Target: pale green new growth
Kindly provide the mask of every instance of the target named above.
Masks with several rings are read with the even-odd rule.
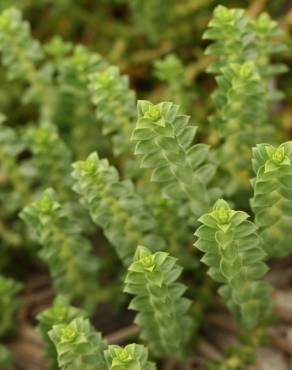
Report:
[[[279,257],[287,255],[292,252],[292,237],[291,233],[292,211],[292,140],[282,144],[277,148],[267,144],[258,144],[253,150],[253,168],[256,176],[252,181],[254,192],[254,196],[251,201],[252,207],[256,215],[255,222],[259,229],[260,234],[264,241],[264,247],[269,256],[274,256]]]
[[[25,207],[21,214],[21,217],[35,234],[42,247],[39,252],[40,258],[48,264],[53,281],[57,292],[63,295],[72,301],[76,301],[87,310],[92,313],[95,308],[98,298],[99,287],[97,277],[97,271],[99,263],[96,257],[91,254],[91,246],[88,240],[82,236],[82,231],[80,226],[68,207],[61,205],[58,201],[56,193],[51,189],[47,189],[39,200]]]
[[[68,324],[62,324],[53,326],[52,330],[49,331],[49,336],[54,344],[55,345],[58,357],[58,365],[61,370],[108,370],[104,360],[103,352],[107,346],[100,333],[95,331],[88,320],[80,317],[75,319]]]
[[[264,262],[265,254],[262,248],[261,240],[257,233],[257,228],[252,222],[247,220],[249,216],[244,212],[231,210],[228,204],[223,200],[218,200],[214,206],[212,211],[202,216],[199,220],[202,224],[195,233],[198,239],[195,245],[199,249],[205,253],[201,260],[209,267],[208,274],[216,281],[224,285],[220,287],[219,292],[229,308],[235,315],[242,325],[248,328],[252,328],[267,321],[271,314],[271,301],[270,296],[271,288],[268,284],[263,282],[262,279],[268,269]]]
[[[137,344],[129,344],[123,348],[116,345],[110,345],[105,352],[105,357],[107,364],[108,370],[156,370],[156,365],[148,360],[148,350],[144,346]]]
[[[108,345],[99,332],[97,333],[89,321],[80,317],[73,320],[68,324],[56,325],[49,331],[49,335],[56,348],[58,359],[58,363],[60,370],[156,370],[155,364],[148,360],[148,350],[143,345],[135,344],[129,344],[123,348],[116,345]]]
[[[176,282],[182,271],[182,268],[176,264],[176,259],[163,252],[157,252],[153,254],[145,247],[139,246],[134,257],[134,261],[129,268],[125,281],[125,292],[136,296],[130,303],[129,308],[138,312],[135,319],[135,323],[142,327],[141,337],[147,344],[152,353],[159,357],[166,356],[182,359],[186,353],[190,338],[192,333],[193,323],[191,318],[188,314],[191,302],[182,296],[187,289],[184,285]]]
[[[112,166],[110,166],[107,159],[100,159],[96,153],[93,153],[84,161],[77,162],[73,164],[74,170],[72,175],[75,180],[74,190],[81,196],[82,203],[88,208],[93,221],[102,228],[106,236],[115,248],[118,255],[126,265],[130,265],[138,243],[143,243],[149,247],[154,246],[155,250],[164,249],[165,243],[158,233],[156,220],[146,208],[142,197],[137,194],[131,181],[120,181],[117,170]]]

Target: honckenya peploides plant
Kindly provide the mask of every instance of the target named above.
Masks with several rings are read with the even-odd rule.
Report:
[[[48,42],[46,31],[38,33],[43,43],[32,37],[29,24],[17,8],[6,8],[0,15],[0,49],[3,67],[0,124],[0,332],[0,370],[10,369],[13,363],[18,366],[16,341],[32,324],[43,352],[42,362],[49,370],[130,370],[191,369],[202,343],[201,338],[209,329],[209,313],[220,309],[233,320],[237,336],[233,350],[227,349],[215,362],[208,358],[203,363],[211,370],[242,370],[255,360],[256,349],[268,338],[269,326],[276,322],[273,310],[273,281],[266,277],[272,260],[287,257],[292,251],[292,142],[278,120],[283,95],[277,84],[279,75],[286,71],[285,65],[277,62],[285,48],[283,44],[284,34],[267,13],[255,15],[255,10],[229,9],[220,5],[216,7],[199,44],[206,48],[199,65],[186,65],[195,52],[187,48],[189,26],[178,28],[178,39],[168,28],[202,6],[191,1],[180,7],[171,1],[100,1],[98,23],[103,24],[103,16],[113,20],[113,30],[101,32],[106,41],[121,36],[111,52],[101,43],[102,56],[84,46],[55,37]],[[117,66],[119,59],[138,42],[143,36],[148,48],[142,56],[153,64],[156,88],[144,86],[136,92],[131,87],[139,80],[141,71],[131,67],[141,63],[141,54],[132,53],[130,59]],[[95,19],[93,15],[64,0],[55,11],[65,10],[80,18],[73,41],[83,37],[77,37],[82,18]],[[116,19],[130,13],[134,31]],[[202,78],[202,87],[195,82],[196,73],[208,72]],[[89,20],[86,37],[96,32]],[[29,297],[34,289],[43,290],[38,298]],[[28,315],[31,324],[15,323]],[[15,271],[15,263],[23,260],[23,266]],[[4,94],[8,80],[12,91]],[[212,2],[205,0],[207,10]],[[40,308],[33,304],[40,301]]]

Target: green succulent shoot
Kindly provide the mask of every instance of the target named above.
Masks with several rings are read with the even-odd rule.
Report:
[[[201,261],[209,267],[208,273],[213,279],[221,284],[219,292],[228,307],[233,313],[241,325],[248,329],[252,329],[269,320],[271,315],[271,298],[270,300],[271,286],[262,280],[268,269],[267,265],[264,262],[266,255],[262,247],[262,239],[259,237],[257,228],[254,223],[248,220],[249,216],[246,212],[232,210],[226,201],[219,199],[215,204],[212,211],[200,217],[199,221],[202,225],[196,230],[195,234],[198,238],[195,246],[204,253]]]
[[[54,325],[48,334],[54,344],[56,349],[59,368],[62,370],[107,370],[103,353],[107,346],[100,333],[95,330],[88,320],[81,317],[77,317],[68,324]]]
[[[213,189],[207,189],[209,184],[216,172],[216,166],[208,161],[209,147],[207,144],[195,144],[193,143],[197,128],[189,122],[189,116],[179,114],[179,106],[169,102],[163,102],[156,105],[148,101],[142,100],[137,103],[138,120],[132,135],[132,140],[136,142],[134,153],[140,157],[140,168],[147,168],[152,170],[151,179],[152,182],[160,183],[162,193],[164,197],[168,199],[173,198],[189,198],[189,206],[193,214],[200,215],[210,206],[210,200],[216,192],[216,199],[218,196],[218,191]]]
[[[90,313],[95,309],[98,298],[98,286],[97,272],[99,264],[97,259],[92,253],[92,247],[90,242],[87,238],[83,236],[83,229],[77,220],[77,217],[69,203],[61,204],[57,194],[51,187],[44,192],[39,200],[28,205],[24,208],[20,215],[31,231],[35,233],[36,238],[41,247],[38,253],[39,257],[47,263],[57,292],[63,295],[73,302],[80,304]]]
[[[265,250],[269,256],[280,257],[290,254],[292,249],[292,237],[290,232],[292,212],[291,206],[292,194],[292,142],[290,141],[281,144],[278,148],[265,144],[259,144],[253,148],[253,158],[252,162],[255,176],[252,180],[252,184],[254,192],[251,202],[251,206],[255,214],[255,222],[259,229],[259,232],[264,241],[263,245]]]
[[[138,246],[133,262],[129,268],[125,281],[125,292],[129,293],[135,296],[130,303],[129,308],[138,312],[135,319],[135,323],[141,327],[141,337],[147,344],[152,353],[158,357],[167,356],[182,360],[188,351],[194,323],[192,318],[189,314],[189,309],[192,302],[183,296],[186,289],[184,285],[178,282],[177,280],[183,269],[176,263],[176,259],[163,252],[152,253],[148,248],[142,246]]]

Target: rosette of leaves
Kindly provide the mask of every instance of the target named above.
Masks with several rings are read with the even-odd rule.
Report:
[[[188,313],[191,303],[188,299],[182,296],[186,290],[186,286],[176,281],[182,272],[182,268],[176,263],[176,259],[163,252],[157,252],[152,254],[150,250],[140,245],[135,254],[133,262],[130,266],[125,281],[125,286],[124,291],[135,296],[131,302],[129,308],[138,312],[135,318],[134,322],[142,328],[141,337],[146,343],[153,355],[160,357],[166,356],[178,359],[183,359],[187,351],[193,327],[193,322]]]
[[[138,101],[138,119],[136,127],[132,135],[132,140],[136,142],[135,150],[135,154],[141,156],[140,166],[143,168],[149,168],[153,169],[150,181],[162,183],[164,196],[168,198],[179,199],[188,199],[191,205],[192,211],[195,215],[199,215],[208,209],[212,198],[218,195],[216,190],[215,194],[211,189],[207,189],[208,184],[214,176],[216,169],[212,163],[205,163],[208,156],[209,148],[208,144],[193,144],[193,140],[196,132],[196,127],[190,125],[188,116],[178,114],[178,106],[170,102],[165,102],[155,105],[147,101]]]
[[[99,264],[98,259],[92,255],[90,242],[86,238],[82,236],[82,230],[80,227],[80,223],[76,220],[69,207],[62,205],[58,202],[57,195],[53,189],[47,189],[39,200],[25,207],[21,213],[21,217],[35,235],[41,246],[39,252],[39,256],[43,261],[47,263],[53,280],[54,285],[58,293],[63,295],[71,301],[78,303],[82,306],[91,314],[94,309],[98,300],[99,286],[97,276],[97,271]]]
[[[148,352],[147,348],[142,345],[136,344],[129,344],[123,348],[119,346],[115,345],[110,345],[104,353],[107,365],[107,370],[155,370],[156,368],[155,364],[149,361],[148,356]]]
[[[253,168],[256,176],[252,181],[254,191],[254,195],[251,201],[251,205],[256,215],[255,222],[259,229],[260,234],[264,241],[264,248],[269,256],[280,257],[287,255],[292,252],[292,237],[290,232],[292,219],[292,141],[288,141],[276,148],[268,144],[258,144],[253,150]]]
[[[0,275],[0,310],[1,314],[0,319],[0,338],[10,334],[14,330],[15,324],[15,315],[20,303],[18,296],[21,290],[22,286],[20,283],[10,278],[5,277]]]
[[[6,370],[10,368],[12,364],[12,361],[11,354],[5,346],[1,345],[0,346],[0,370]]]
[[[142,242],[147,246],[154,245],[156,250],[165,248],[165,242],[160,236],[157,227],[157,222],[145,205],[143,199],[135,190],[133,183],[130,181],[120,181],[118,171],[112,166],[110,166],[107,159],[100,159],[97,153],[93,153],[84,161],[80,161],[73,164],[74,170],[72,175],[75,180],[74,190],[81,196],[81,201],[89,210],[92,220],[103,229],[105,235],[115,248],[118,255],[126,266],[130,264],[136,249],[137,244]]]
[[[56,349],[48,334],[52,327],[56,325],[67,325],[74,319],[79,317],[81,318],[85,318],[86,314],[81,310],[75,307],[71,306],[66,298],[62,296],[57,296],[54,301],[52,306],[42,312],[37,316],[38,324],[38,329],[46,345],[46,356],[49,361],[50,365],[50,370],[58,370],[57,355]]]
[[[198,238],[197,242],[195,243],[196,247],[204,253],[201,261],[209,267],[208,274],[216,281],[223,285],[219,288],[219,293],[229,308],[242,325],[248,329],[253,328],[260,324],[265,323],[270,318],[271,312],[271,298],[270,300],[271,287],[262,280],[268,269],[264,261],[266,255],[262,248],[261,239],[258,235],[255,224],[247,220],[249,216],[244,212],[231,210],[229,206],[224,200],[221,199],[216,202],[212,211],[202,216],[199,220],[202,225],[197,230],[195,234]]]
[[[55,325],[49,332],[49,336],[54,344],[57,352],[59,369],[63,370],[107,370],[107,368],[103,353],[107,346],[100,333],[95,331],[88,320],[80,317],[73,319],[69,324],[66,324]]]
[[[102,135],[109,136],[113,144],[113,150],[115,155],[127,154],[131,154],[131,144],[129,140],[134,124],[136,114],[135,103],[135,93],[129,87],[129,80],[127,76],[121,76],[118,67],[110,66],[100,72],[96,72],[89,75],[89,84],[88,86],[92,102],[96,108],[96,115],[98,119],[102,124]]]

